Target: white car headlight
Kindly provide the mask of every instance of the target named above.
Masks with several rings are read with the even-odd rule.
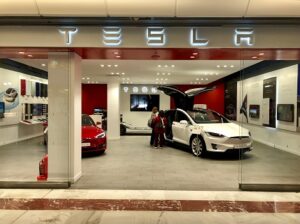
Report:
[[[102,133],[96,136],[96,138],[104,138],[106,136],[105,132]]]
[[[213,137],[217,137],[222,138],[226,136],[223,135],[218,133],[210,132],[204,132],[209,136]]]

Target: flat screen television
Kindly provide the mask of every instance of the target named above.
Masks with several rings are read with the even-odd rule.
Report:
[[[250,118],[254,118],[257,119],[260,117],[260,105],[249,105],[249,114]]]
[[[294,104],[278,104],[277,107],[277,120],[282,121],[290,122],[294,122]]]
[[[152,111],[152,108],[155,107],[159,108],[159,99],[160,101],[159,95],[149,95],[135,94],[131,94],[130,97],[130,111]]]
[[[5,108],[5,103],[4,102],[0,102],[0,118],[4,118]]]

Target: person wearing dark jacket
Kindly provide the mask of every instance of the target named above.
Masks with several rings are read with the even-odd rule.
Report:
[[[155,119],[157,115],[158,109],[157,107],[153,107],[150,119],[148,121],[148,126],[152,128],[151,134],[150,145],[151,146],[155,145],[154,144],[154,129],[152,123],[153,125],[153,120]]]
[[[154,118],[153,122],[154,138],[154,144],[155,148],[157,148],[159,142],[160,147],[163,147],[164,143],[164,136],[165,128],[167,124],[167,121],[164,115],[164,112],[161,110],[156,118]]]

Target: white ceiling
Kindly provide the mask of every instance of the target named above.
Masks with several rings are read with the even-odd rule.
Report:
[[[100,17],[174,17],[265,17],[300,17],[300,0],[150,0],[148,1],[136,0],[52,0],[0,0],[0,16],[57,16]]]
[[[155,60],[83,60],[82,65],[82,83],[106,83],[113,79],[125,84],[165,84],[169,85],[176,84],[208,84],[212,82],[234,73],[259,62],[254,60],[245,61],[235,60],[163,60],[159,61]],[[47,71],[47,60],[45,59],[12,59],[14,60]],[[42,66],[44,63],[46,66]]]

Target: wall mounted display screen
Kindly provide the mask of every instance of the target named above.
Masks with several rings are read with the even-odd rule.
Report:
[[[256,118],[257,120],[260,116],[260,105],[249,105],[249,116],[252,118]]]
[[[152,108],[155,107],[159,108],[159,95],[145,95],[135,94],[131,94],[130,97],[130,110],[133,111],[152,111]]]
[[[4,118],[5,108],[5,106],[4,102],[0,102],[0,118]]]
[[[294,122],[294,105],[292,104],[278,104],[277,107],[277,120],[282,121],[290,122]]]

